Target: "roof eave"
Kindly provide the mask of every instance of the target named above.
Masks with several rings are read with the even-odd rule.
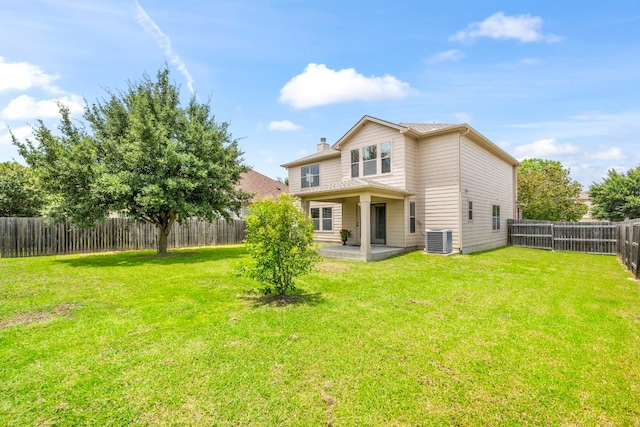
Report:
[[[410,196],[415,195],[415,192],[399,189],[394,189],[382,188],[371,185],[363,185],[361,186],[357,186],[337,189],[333,188],[322,189],[310,191],[302,191],[295,193],[291,193],[293,196],[310,199],[320,198],[324,199],[329,198],[333,199],[338,198],[354,197],[364,193],[372,194],[384,197],[402,198],[406,196]]]
[[[314,163],[319,161],[333,158],[340,157],[341,153],[339,152],[331,152],[324,155],[317,156],[313,157],[313,155],[309,156],[287,163],[280,165],[281,167],[288,168],[296,166]]]
[[[464,134],[469,134],[473,135],[475,139],[479,141],[484,145],[492,152],[514,166],[518,166],[520,162],[472,127],[466,123],[464,123],[440,129],[419,134],[418,138],[422,138],[446,134],[453,132],[461,132]]]

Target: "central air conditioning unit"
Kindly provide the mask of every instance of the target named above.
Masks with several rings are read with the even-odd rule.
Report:
[[[444,229],[436,230],[432,229],[430,230],[426,230],[426,245],[425,249],[427,253],[448,254],[452,252],[452,229]]]

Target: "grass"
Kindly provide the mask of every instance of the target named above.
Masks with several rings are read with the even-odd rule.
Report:
[[[540,251],[511,247],[477,254],[448,257],[428,256],[418,252],[375,263],[321,262],[315,272],[299,281],[299,292],[283,301],[264,298],[250,291],[256,284],[233,273],[246,254],[241,246],[178,250],[165,259],[148,252],[0,260],[0,425],[343,425],[347,426],[456,425],[640,425],[640,295],[638,285],[614,257]]]

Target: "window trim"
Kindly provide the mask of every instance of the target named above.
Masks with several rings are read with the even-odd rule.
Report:
[[[300,167],[300,175],[301,189],[307,188],[320,187],[320,163],[312,163],[314,164],[305,165]],[[317,175],[312,173],[312,167],[317,166],[318,171]],[[314,185],[314,181],[313,177],[318,176],[317,185]],[[305,167],[309,169],[309,173],[305,175],[304,171]],[[311,177],[311,182],[309,182],[309,177]],[[306,183],[308,185],[303,185]]]
[[[390,141],[380,143],[380,174],[384,174],[391,173],[391,149],[392,145]],[[384,152],[382,147],[386,144],[389,146],[388,153],[385,157]],[[388,159],[388,171],[385,172],[384,167],[384,161]]]
[[[500,205],[492,205],[492,230],[495,231],[500,231],[501,227],[500,214]]]
[[[314,227],[314,232],[333,232],[333,207],[329,206],[318,206],[310,208],[309,215],[313,221]],[[327,229],[324,229],[325,221],[330,221],[331,226]],[[327,217],[324,216],[325,210],[329,210],[329,216]],[[317,217],[314,217],[314,210],[317,211]],[[317,228],[315,227],[317,223]]]
[[[351,161],[350,165],[351,169],[351,178],[357,178],[359,177],[360,165],[360,150],[358,147],[357,149],[353,149],[350,151]],[[356,158],[357,156],[355,163],[354,160],[354,154]],[[355,176],[354,173],[354,165],[355,167]]]
[[[372,177],[392,174],[393,144],[391,140],[378,143],[372,144],[350,150],[350,172],[351,178],[366,177]],[[375,157],[365,160],[365,156],[366,150],[373,147],[375,150]],[[365,164],[369,165],[374,164],[374,173],[365,174]],[[383,157],[382,147],[386,144],[388,144],[388,154]],[[353,161],[354,155],[356,152],[359,159],[355,162]],[[388,170],[384,171],[384,164],[388,163]],[[355,165],[357,174],[354,174],[354,167]]]
[[[374,176],[378,175],[378,158],[379,160],[378,151],[378,144],[372,144],[362,148],[362,176]],[[367,165],[373,165],[373,173],[367,173]],[[367,153],[372,157],[367,158]]]

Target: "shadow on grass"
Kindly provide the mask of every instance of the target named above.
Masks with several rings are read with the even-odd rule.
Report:
[[[120,252],[116,253],[96,253],[69,257],[56,260],[57,263],[63,264],[73,267],[91,267],[95,268],[112,267],[134,267],[142,265],[160,265],[193,264],[203,262],[241,258],[246,255],[245,247],[242,245],[232,246],[222,246],[169,250],[166,256],[158,256],[155,252],[145,251]]]
[[[326,301],[321,293],[316,293],[310,294],[297,292],[284,295],[264,295],[248,293],[240,296],[240,298],[250,303],[255,308],[266,306],[272,306],[281,307],[294,305],[304,305],[315,306],[323,303]]]
[[[472,256],[479,256],[495,252],[503,251],[507,248],[512,246],[502,246],[500,247],[487,249],[485,250],[473,252],[465,255]]]

